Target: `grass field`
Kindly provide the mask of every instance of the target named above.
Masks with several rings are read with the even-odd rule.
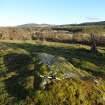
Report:
[[[43,42],[21,41],[13,41],[8,40],[2,41],[1,39],[0,44],[0,105],[105,105],[105,47],[102,47],[98,46],[98,52],[95,54],[90,52],[90,46],[83,45],[79,44],[67,44],[51,42],[47,42],[41,43]],[[35,64],[33,61],[38,53],[45,53],[50,54],[57,57],[62,57],[66,59],[70,66],[71,65],[74,69],[76,74],[78,74],[78,79],[77,77],[68,79],[64,79],[60,81],[53,81],[53,84],[50,84],[48,90],[41,89],[39,90],[35,90],[33,86],[34,77],[33,72],[33,71]],[[71,71],[72,68],[68,66],[68,67]],[[44,70],[47,68],[43,69]]]

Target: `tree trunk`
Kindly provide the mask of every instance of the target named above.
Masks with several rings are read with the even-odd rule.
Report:
[[[97,51],[96,41],[95,36],[94,34],[91,34],[91,52],[96,53]]]

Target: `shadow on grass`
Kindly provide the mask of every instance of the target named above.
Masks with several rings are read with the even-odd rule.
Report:
[[[11,74],[12,72],[16,72],[16,75],[13,75],[7,78],[9,79],[5,80],[5,83],[7,91],[10,95],[17,98],[18,100],[25,99],[28,93],[29,92],[25,89],[24,84],[26,80],[26,78],[30,75],[32,75],[32,73],[27,73],[29,72],[27,68],[27,65],[31,63],[31,61],[32,61],[30,56],[25,54],[24,54],[10,53],[12,54],[8,54],[4,56],[4,62],[7,69],[8,69],[7,74]]]
[[[97,74],[102,71],[99,69],[99,71],[95,70],[92,69],[94,68],[90,68],[88,69],[86,68],[81,66],[82,62],[89,62],[97,66],[97,67],[101,67],[100,68],[104,66],[102,65],[105,65],[105,55],[104,55],[100,53],[99,52],[95,54],[90,52],[90,51],[84,48],[77,48],[73,47],[69,48],[60,47],[52,46],[43,45],[31,44],[26,43],[20,44],[12,43],[14,44],[10,43],[3,43],[6,44],[8,47],[13,48],[21,48],[29,52],[32,57],[36,56],[35,55],[35,53],[39,53],[39,52],[43,53],[42,52],[51,54],[56,56],[60,56],[64,57],[76,67],[90,72],[94,75],[96,76],[95,71],[97,71]],[[78,62],[72,59],[76,59],[80,61]],[[75,45],[76,44],[72,45],[75,46]]]

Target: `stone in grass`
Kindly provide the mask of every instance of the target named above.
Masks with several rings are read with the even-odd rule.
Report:
[[[51,74],[56,74],[54,75],[60,74],[64,75],[64,73],[69,73],[75,70],[75,67],[69,62],[64,58],[63,57],[55,56],[50,54],[44,53],[39,53],[37,57],[36,56],[37,61],[36,59],[38,66],[39,64],[39,70],[36,71],[38,72],[42,75],[47,76],[51,76]],[[47,72],[44,72],[45,71]]]
[[[39,55],[37,56],[39,60],[39,63],[42,64],[47,65],[50,69],[50,67],[55,61],[55,56],[45,53],[39,53],[41,54],[37,54]]]
[[[41,87],[45,87],[45,85],[53,81],[54,80],[61,80],[65,78],[68,78],[68,75],[70,79],[71,77],[75,78],[78,76],[76,75],[74,71],[75,71],[75,67],[63,57],[55,56],[50,54],[44,53],[39,53],[38,55],[37,53],[36,62],[36,69],[37,67],[36,71],[37,75],[41,78],[42,78]]]

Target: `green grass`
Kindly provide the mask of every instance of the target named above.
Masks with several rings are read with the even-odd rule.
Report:
[[[0,105],[104,105],[105,103],[105,51],[105,47],[98,47],[98,53],[95,54],[90,52],[90,47],[85,45],[75,44],[67,44],[51,42],[41,43],[34,42],[28,41],[23,42],[21,41],[0,41],[0,46],[5,46],[5,49],[0,51]],[[33,71],[32,71],[34,67],[33,60],[36,56],[37,53],[43,53],[41,52],[51,54],[55,56],[59,56],[64,58],[74,67],[76,71],[75,72],[81,75],[85,75],[85,77],[79,80],[80,79],[65,79],[61,81],[55,81],[51,84],[49,85],[49,89],[47,90],[34,90],[33,84],[34,78]],[[94,80],[98,80],[99,84],[94,82]]]

